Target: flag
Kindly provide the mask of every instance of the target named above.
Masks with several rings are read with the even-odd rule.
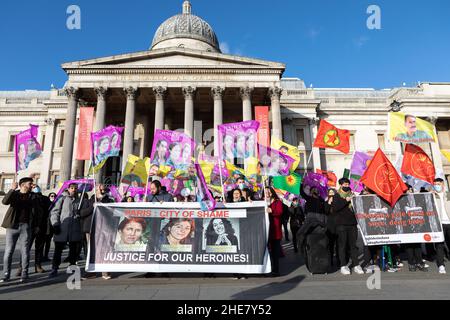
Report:
[[[399,112],[389,112],[388,118],[389,130],[389,137],[390,141],[394,141],[406,143],[417,143],[415,144],[430,142],[437,142],[437,139],[434,125],[413,115],[409,115]]]
[[[412,144],[407,144],[405,150],[403,157],[403,161],[401,169],[401,172],[406,175],[410,175],[427,182],[433,185],[436,173],[434,165],[432,161],[428,156],[419,146]]]
[[[328,196],[327,191],[328,193],[328,181],[327,177],[324,176],[320,174],[310,172],[306,174],[306,175],[303,179],[303,185],[305,186],[309,186],[310,188],[314,187],[318,189],[320,196],[324,199]]]
[[[103,166],[106,162],[109,157],[118,157],[121,149],[123,127],[108,126],[108,127],[96,132],[91,133],[92,153],[92,165],[94,169],[94,172],[98,172]]]
[[[450,153],[449,151],[441,150],[441,152],[445,157],[447,160],[448,161],[450,162]]]
[[[294,163],[292,165],[290,169],[290,171],[294,171],[297,169],[300,162],[300,157],[298,148],[289,144],[286,143],[276,138],[272,138],[272,143],[270,148],[275,149],[289,156],[294,159]]]
[[[352,162],[350,171],[352,176],[357,176],[361,177],[362,176],[369,165],[373,157],[373,156],[370,155],[366,153],[358,151],[357,150],[354,154]]]
[[[31,161],[35,160],[37,158],[42,154],[42,150],[41,145],[37,142],[38,130],[39,126],[30,124],[30,129],[21,132],[15,136],[15,154],[16,168],[16,172],[27,169]]]
[[[330,148],[335,149],[344,153],[348,155],[350,148],[350,131],[346,130],[339,129],[325,120],[321,120],[320,125],[316,139],[313,146],[319,148]]]
[[[292,173],[291,175],[287,176],[276,176],[272,177],[273,187],[279,189],[286,191],[293,194],[298,195],[300,194],[300,188],[302,180],[302,177],[296,173]]]
[[[255,106],[255,120],[259,122],[260,126],[257,132],[257,143],[264,146],[268,147],[270,144],[270,136],[269,115],[269,107],[267,106]]]
[[[407,187],[392,164],[382,151],[378,149],[369,166],[362,177],[360,181],[362,183],[388,202],[392,208],[407,189]]]
[[[91,152],[92,148],[91,143],[91,136],[93,123],[94,111],[94,107],[80,107],[80,113],[79,126],[77,140],[77,145],[76,160],[91,160]]]
[[[207,185],[203,175],[202,170],[199,164],[195,164],[196,174],[196,194],[197,202],[199,202],[202,210],[207,211],[207,210],[211,211],[215,209],[216,203],[215,199],[212,196],[207,187]]]
[[[124,171],[122,175],[122,183],[128,185],[135,187],[145,187],[147,181],[148,175],[146,163],[148,161],[146,157],[146,159],[142,159],[134,155],[129,154],[126,165]]]
[[[328,181],[328,186],[333,188],[336,187],[337,183],[337,176],[333,173],[335,172],[329,171],[325,171],[318,169],[316,169],[316,173],[320,174],[326,177],[327,177]]]

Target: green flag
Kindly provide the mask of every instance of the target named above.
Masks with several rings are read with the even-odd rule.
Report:
[[[343,177],[349,179],[350,177],[350,169],[344,169]]]
[[[295,172],[288,176],[276,176],[272,177],[272,181],[273,185],[274,188],[283,190],[293,194],[298,195],[300,194],[300,188],[302,181],[302,177],[296,173]]]

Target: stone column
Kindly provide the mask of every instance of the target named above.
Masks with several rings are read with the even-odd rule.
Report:
[[[271,99],[271,103],[272,125],[272,137],[278,138],[278,139],[282,140],[282,128],[281,117],[280,102],[280,98],[282,93],[282,89],[278,87],[272,87],[270,88],[269,89],[269,94]]]
[[[68,103],[65,124],[64,139],[64,143],[62,153],[60,174],[62,182],[69,180],[71,176],[72,158],[73,157],[74,141],[75,128],[76,124],[77,108],[79,93],[79,88],[69,87],[64,89],[66,94],[68,98]]]
[[[247,121],[252,120],[252,106],[251,99],[253,90],[254,89],[247,86],[248,87],[241,87],[240,90],[240,95],[242,99],[243,105],[243,121]]]
[[[97,96],[97,105],[95,119],[95,123],[93,129],[94,132],[101,130],[105,128],[106,101],[108,90],[108,89],[109,88],[100,86],[100,87],[93,88]],[[102,181],[102,177],[104,174],[104,168],[102,168],[95,174],[95,178],[96,182],[101,183]]]
[[[133,153],[134,137],[135,121],[136,101],[138,89],[134,87],[128,87],[123,89],[126,94],[127,98],[125,121],[124,143],[123,146],[123,169],[127,162],[128,155]]]
[[[160,129],[164,129],[164,100],[166,95],[167,89],[168,88],[162,87],[154,87],[153,90],[155,97],[156,101],[155,112],[155,123],[154,130]]]
[[[48,190],[50,185],[50,171],[52,166],[53,154],[53,147],[56,129],[55,122],[56,122],[54,118],[49,118],[45,120],[46,126],[45,136],[45,140],[43,156],[43,165],[41,173],[40,179],[45,186],[45,189]]]
[[[218,157],[218,125],[224,124],[223,123],[223,95],[225,91],[225,88],[217,86],[217,87],[212,88],[211,91],[214,101],[214,156]]]
[[[108,91],[108,87],[96,87],[98,88],[94,88],[94,90],[97,96],[97,102],[96,115],[95,120],[94,131],[98,131],[104,129],[105,127],[106,102],[107,95]]]
[[[189,86],[182,88],[182,90],[185,100],[185,111],[184,128],[185,134],[191,137],[195,136],[194,135],[194,100],[196,89],[197,88]]]

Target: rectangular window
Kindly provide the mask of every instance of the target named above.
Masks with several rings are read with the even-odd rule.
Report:
[[[350,135],[350,150],[355,150],[355,134],[353,133],[351,134]]]
[[[2,181],[1,190],[5,192],[5,193],[9,191],[11,188],[13,182],[13,178],[4,178]]]
[[[8,148],[8,152],[14,152],[15,144],[15,135],[10,135],[9,137]]]
[[[42,135],[41,148],[43,152],[44,150],[45,140],[46,136],[44,132]]]
[[[377,134],[379,148],[384,151],[386,146],[385,139],[385,134]]]
[[[60,134],[58,147],[63,147],[64,141],[64,136],[65,130],[60,130]]]
[[[57,188],[58,186],[59,180],[60,182],[60,178],[59,174],[54,174],[53,179],[53,188]]]
[[[304,133],[304,129],[296,129],[297,141],[297,146],[303,147],[304,149],[305,145],[305,140]]]

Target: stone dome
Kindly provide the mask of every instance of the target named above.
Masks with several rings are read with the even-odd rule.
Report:
[[[205,21],[199,17],[191,13],[191,5],[189,1],[184,1],[183,6],[183,13],[173,16],[160,25],[155,34],[151,47],[151,49],[158,49],[176,46],[215,52],[220,52],[219,42],[215,33],[210,25]]]

